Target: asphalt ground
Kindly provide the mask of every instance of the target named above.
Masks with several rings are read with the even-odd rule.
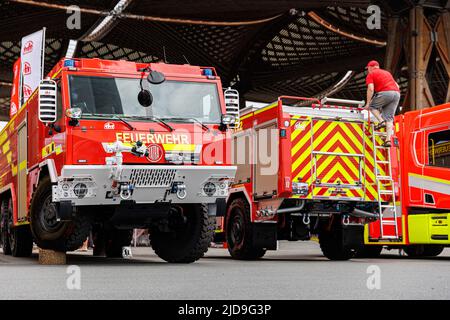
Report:
[[[14,258],[0,253],[0,299],[189,299],[243,299],[247,300],[272,299],[450,299],[450,247],[437,257],[424,259],[413,259],[399,255],[399,250],[383,251],[382,257],[375,259],[355,259],[348,261],[330,261],[323,257],[317,242],[286,242],[282,241],[278,251],[271,251],[260,261],[236,261],[231,259],[225,249],[211,248],[203,259],[190,265],[169,264],[161,260],[154,254],[152,249],[143,247],[133,248],[133,257],[129,259],[110,259],[91,256],[93,251],[68,253],[66,266],[39,266],[37,252],[30,258]]]

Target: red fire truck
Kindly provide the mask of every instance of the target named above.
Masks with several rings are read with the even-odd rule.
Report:
[[[321,101],[314,99],[291,97],[280,97],[277,102],[259,109],[249,108],[242,110],[240,126],[233,134],[234,161],[237,166],[236,178],[230,189],[230,195],[227,201],[227,213],[216,233],[216,241],[226,241],[231,256],[238,259],[254,259],[262,257],[267,250],[277,250],[277,240],[309,240],[313,234],[318,234],[321,248],[325,256],[333,260],[349,260],[362,243],[365,223],[379,219],[379,205],[387,205],[388,183],[378,182],[390,179],[388,156],[390,149],[383,147],[382,132],[374,130],[374,124],[364,118],[362,111],[364,102],[338,99],[325,99]],[[329,105],[336,102],[341,105]]]
[[[389,249],[401,248],[410,256],[418,257],[439,255],[445,247],[450,245],[450,228],[449,224],[450,216],[450,104],[443,105],[417,111],[410,112],[397,116],[395,130],[399,143],[399,147],[395,149],[392,164],[393,177],[396,185],[395,194],[391,195],[396,203],[395,208],[385,208],[381,219],[367,226],[365,232],[365,247],[358,255],[376,258],[381,252],[384,245]]]
[[[146,64],[123,61],[111,61],[95,59],[63,59],[52,70],[28,100],[0,133],[0,165],[1,235],[4,255],[29,256],[35,241],[39,247],[61,251],[76,250],[93,230],[95,253],[121,257],[122,246],[129,245],[132,228],[149,228],[152,246],[159,257],[170,262],[194,262],[206,252],[214,232],[214,217],[224,210],[230,181],[234,178],[236,167],[230,165],[230,139],[228,126],[234,118],[227,114],[220,79],[213,68],[158,63]]]

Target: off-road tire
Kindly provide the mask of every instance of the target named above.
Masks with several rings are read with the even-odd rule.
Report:
[[[351,249],[344,246],[343,241],[343,228],[341,224],[339,218],[333,224],[330,230],[326,230],[325,228],[322,228],[319,233],[319,242],[321,250],[325,257],[331,260],[336,260],[340,261],[347,260],[351,259],[354,255],[355,251]]]
[[[1,202],[0,221],[0,234],[2,246],[3,254],[6,255],[11,255],[11,250],[9,237],[8,224],[9,217],[8,206],[8,202],[4,200]]]
[[[250,207],[247,201],[241,198],[237,198],[232,201],[227,211],[226,222],[226,235],[228,250],[232,258],[240,260],[255,260],[263,257],[266,253],[266,249],[254,246],[253,241],[253,226],[250,220]]]
[[[10,252],[11,255],[15,257],[27,257],[31,256],[33,247],[33,240],[29,225],[13,226],[13,215],[12,198],[7,198],[2,201],[2,216],[7,216],[7,224],[6,229]]]
[[[425,256],[430,257],[434,257],[439,255],[443,252],[444,248],[444,246],[440,245],[425,245]]]
[[[412,258],[421,257],[431,257],[438,256],[444,250],[444,246],[438,245],[411,245],[403,247],[404,252],[410,257]]]
[[[72,221],[59,222],[55,223],[54,232],[47,232],[40,221],[41,210],[46,201],[49,201],[49,196],[51,200],[52,188],[52,184],[49,177],[47,176],[40,181],[37,189],[34,193],[30,208],[31,218],[31,227],[32,233],[37,244],[40,248],[53,250],[62,252],[78,250],[89,235],[91,228],[91,222],[88,215],[81,213],[76,214]]]
[[[176,229],[173,229],[169,232],[164,232],[157,228],[151,228],[150,235],[151,245],[156,254],[162,259],[171,263],[192,263],[203,257],[213,239],[215,226],[215,217],[209,217],[207,206],[202,204],[187,204],[181,206],[185,218],[186,216],[186,223]]]

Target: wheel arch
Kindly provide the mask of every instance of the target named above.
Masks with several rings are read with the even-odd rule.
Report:
[[[57,173],[55,163],[53,159],[47,159],[39,163],[39,168],[37,182],[41,181],[45,176],[49,176],[52,183],[56,183],[57,181]]]

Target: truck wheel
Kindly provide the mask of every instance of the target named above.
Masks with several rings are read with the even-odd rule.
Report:
[[[9,219],[8,202],[7,200],[3,200],[1,204],[1,213],[0,222],[1,238],[3,254],[6,255],[11,255],[10,239],[9,234]]]
[[[322,228],[319,233],[319,241],[320,247],[324,256],[331,260],[349,260],[354,256],[355,252],[351,249],[344,246],[343,239],[343,228],[339,220],[336,221],[339,223],[334,223],[331,228],[331,230],[326,230]]]
[[[425,250],[424,252],[425,256],[432,257],[440,255],[443,251],[444,250],[444,246],[440,245],[425,245]]]
[[[133,230],[126,230],[112,229],[106,231],[105,251],[106,257],[115,258],[122,258],[122,247],[126,246],[130,246],[132,240],[133,234]]]
[[[31,229],[37,244],[40,248],[64,252],[78,249],[88,237],[90,232],[91,224],[88,216],[81,213],[76,215],[73,221],[57,221],[57,208],[56,204],[52,202],[52,184],[49,177],[47,176],[40,182],[38,187],[34,194],[30,208],[31,216]]]
[[[364,245],[363,247],[357,250],[356,251],[355,258],[378,258],[381,254],[383,247],[384,246],[374,245]]]
[[[6,249],[9,249],[9,253],[5,254],[11,254],[15,257],[27,257],[31,256],[33,247],[33,240],[29,225],[19,226],[13,227],[13,215],[12,200],[13,199],[9,198],[2,201],[2,217],[6,217],[5,226],[5,241],[7,241]]]
[[[156,254],[165,261],[173,263],[191,263],[203,257],[213,239],[215,223],[215,217],[209,217],[208,214],[207,206],[202,204],[187,204],[173,206],[169,215],[169,232],[164,232],[157,228],[152,228],[150,232],[151,241],[151,245]]]
[[[263,248],[255,247],[253,244],[253,228],[250,219],[250,208],[246,200],[238,198],[233,200],[227,211],[227,217],[226,232],[228,249],[230,254],[234,259],[245,260],[253,260],[258,259],[264,256],[267,251]]]
[[[438,256],[444,249],[444,247],[440,245],[411,245],[403,247],[404,252],[410,257],[429,257]]]

